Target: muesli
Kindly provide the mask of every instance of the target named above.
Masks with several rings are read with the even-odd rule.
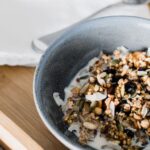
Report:
[[[130,51],[124,47],[120,47],[113,51],[112,55],[101,53],[100,56],[89,68],[87,75],[79,76],[75,79],[76,84],[72,86],[71,92],[67,99],[64,109],[64,120],[70,127],[74,124],[78,125],[77,135],[81,144],[87,144],[94,140],[98,135],[104,137],[108,141],[113,144],[118,145],[119,149],[130,150],[136,150],[143,149],[149,144],[150,132],[150,67],[150,48],[146,50],[142,51]]]

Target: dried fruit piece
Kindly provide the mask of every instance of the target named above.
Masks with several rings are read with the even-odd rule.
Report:
[[[132,138],[134,137],[134,132],[126,128],[124,131],[127,135],[128,136]]]
[[[130,94],[134,94],[137,88],[137,86],[134,82],[130,81],[126,83],[125,86],[125,91]]]

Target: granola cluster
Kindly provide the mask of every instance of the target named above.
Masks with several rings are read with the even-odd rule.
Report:
[[[98,131],[103,135],[110,141],[121,146],[122,149],[129,150],[138,150],[143,148],[149,143],[150,133],[150,67],[150,49],[143,51],[138,51],[128,52],[126,48],[122,47],[114,51],[113,55],[101,54],[99,59],[95,63],[94,65],[89,68],[90,75],[87,78],[87,82],[82,86],[75,87],[71,90],[72,94],[67,101],[65,113],[64,120],[69,125],[75,122],[80,122],[80,132],[79,139],[80,143],[85,144],[89,141],[93,139]],[[84,78],[82,77],[77,79],[77,82],[81,82]]]

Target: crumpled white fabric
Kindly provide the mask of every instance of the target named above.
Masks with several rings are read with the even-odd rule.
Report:
[[[35,66],[39,61],[41,55],[31,49],[31,43],[32,39],[35,39],[39,37],[58,30],[63,28],[76,22],[109,5],[117,2],[121,0],[11,0],[13,1],[7,0],[1,0],[0,3],[0,65],[6,65],[4,64],[15,66],[13,65]]]

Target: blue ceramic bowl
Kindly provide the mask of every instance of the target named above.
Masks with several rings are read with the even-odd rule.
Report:
[[[145,19],[134,17],[130,17],[121,16],[117,17],[109,17],[101,18],[90,21],[88,21],[76,26],[56,40],[51,47],[49,47],[43,56],[37,68],[35,73],[34,86],[33,88],[34,92],[34,97],[36,106],[41,118],[48,129],[52,132],[54,136],[70,149],[74,150],[87,149],[92,149],[88,147],[84,147],[79,144],[77,138],[71,133],[67,131],[67,127],[64,124],[62,119],[63,115],[62,111],[56,104],[53,98],[53,92],[59,92],[62,98],[64,97],[64,89],[69,83],[74,76],[78,71],[81,68],[92,58],[95,56],[98,56],[100,50],[110,53],[117,47],[123,45],[133,50],[142,49],[146,47],[150,47],[150,21]]]

